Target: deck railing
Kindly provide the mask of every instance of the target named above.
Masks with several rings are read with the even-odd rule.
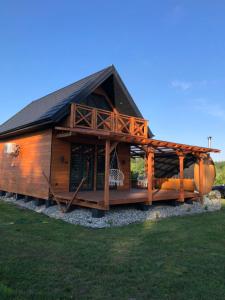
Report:
[[[105,110],[94,108],[87,106],[73,103],[71,106],[71,125],[70,123],[71,128],[76,128],[91,129],[97,131],[101,130],[116,133],[147,138],[148,132],[148,121],[143,119],[117,113]]]

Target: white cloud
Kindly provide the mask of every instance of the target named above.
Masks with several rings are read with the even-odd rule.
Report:
[[[194,108],[199,111],[203,112],[213,117],[219,118],[223,120],[225,120],[225,108],[223,107],[219,104],[214,101],[208,101],[207,99],[203,98],[197,98],[199,99],[194,99]]]
[[[181,80],[172,80],[169,85],[171,86],[169,87],[175,88],[175,89],[184,91],[188,90],[192,88],[204,88],[208,86],[223,85],[225,84],[225,79],[223,78],[220,79],[206,80],[204,80],[189,81]]]
[[[191,88],[193,84],[192,82],[184,81],[177,80],[173,80],[172,82],[171,80],[171,84],[170,82],[171,87],[185,91]]]

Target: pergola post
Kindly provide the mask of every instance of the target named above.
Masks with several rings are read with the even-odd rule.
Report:
[[[179,192],[179,202],[184,202],[185,198],[184,189],[184,164],[185,154],[181,151],[177,151],[177,154],[179,158],[179,179],[180,183]]]
[[[154,149],[149,147],[147,150],[147,175],[148,191],[148,195],[147,200],[145,204],[150,205],[152,204],[153,199],[154,181]]]
[[[105,174],[104,191],[104,208],[107,210],[109,210],[109,179],[110,161],[110,140],[106,140],[105,145]]]
[[[204,160],[204,156],[203,154],[199,154],[198,158],[199,166],[199,193],[201,204],[203,201],[203,176]]]

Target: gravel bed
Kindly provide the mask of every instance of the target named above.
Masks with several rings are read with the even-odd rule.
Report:
[[[127,225],[133,223],[143,222],[147,220],[156,220],[169,217],[176,216],[190,215],[219,210],[221,209],[221,199],[215,193],[211,192],[213,194],[204,197],[203,205],[196,201],[192,204],[184,204],[179,206],[163,205],[153,205],[149,211],[143,211],[139,210],[133,206],[123,206],[113,207],[101,218],[93,218],[92,215],[91,209],[81,208],[76,208],[72,211],[65,214],[59,211],[57,204],[46,209],[45,205],[39,206],[35,206],[34,201],[26,202],[22,199],[20,200],[16,200],[12,197],[0,197],[0,199],[6,202],[15,204],[21,207],[32,210],[38,213],[42,213],[52,218],[59,219],[72,224],[76,224],[87,227],[96,228],[101,228],[119,226]]]

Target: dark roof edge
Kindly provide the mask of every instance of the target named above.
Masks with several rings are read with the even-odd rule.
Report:
[[[50,128],[53,123],[53,121],[49,119],[44,120],[46,121],[38,122],[31,123],[28,125],[26,125],[18,127],[12,131],[12,130],[7,131],[0,134],[0,140],[6,139],[10,137],[17,136],[15,135],[20,135],[29,132],[31,132],[42,129],[43,128]]]

